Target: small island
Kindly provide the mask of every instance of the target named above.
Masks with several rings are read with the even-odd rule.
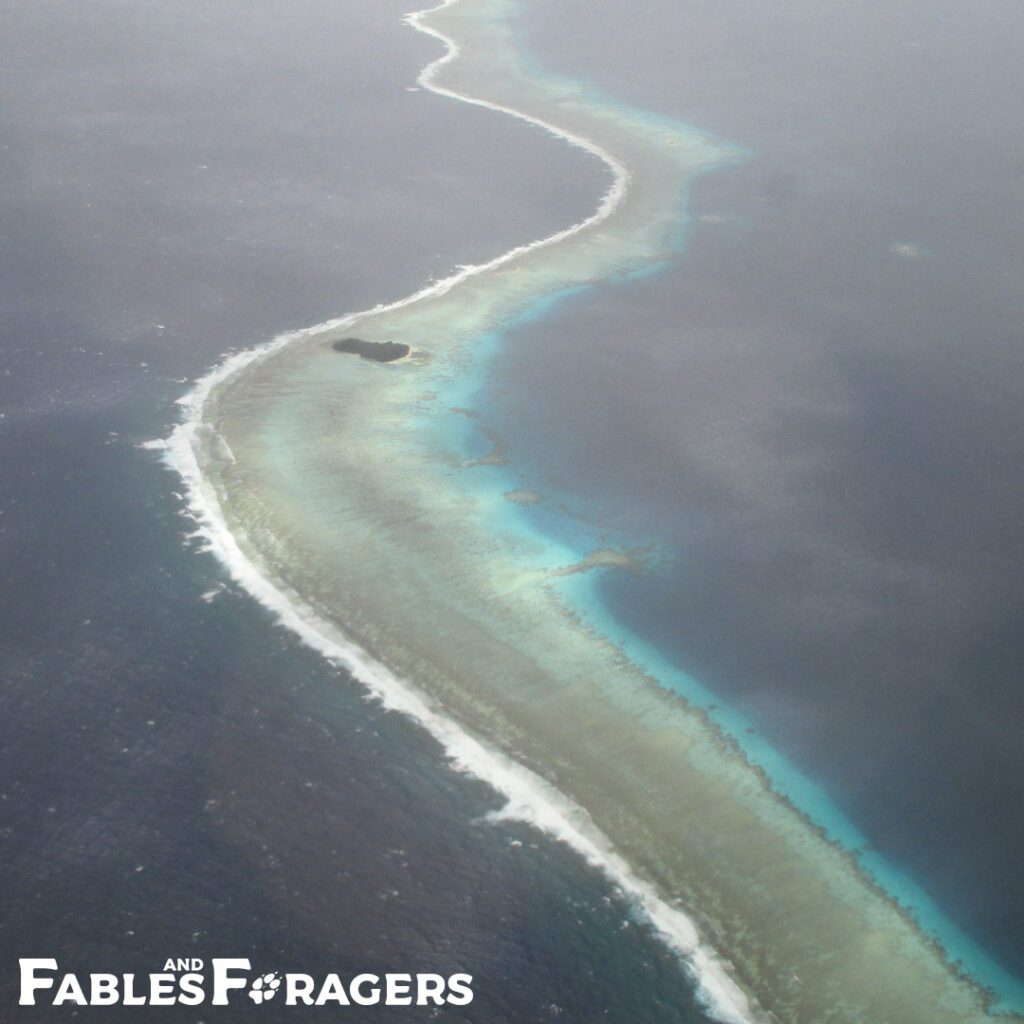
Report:
[[[382,363],[393,362],[404,358],[410,354],[412,348],[404,343],[390,342],[375,342],[354,338],[346,338],[333,343],[332,347],[336,352],[355,354],[362,358]]]

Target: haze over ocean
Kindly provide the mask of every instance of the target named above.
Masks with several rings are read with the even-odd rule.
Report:
[[[16,957],[53,954],[81,969],[156,970],[167,956],[252,956],[255,965],[304,971],[467,970],[478,979],[470,1011],[444,1010],[450,1020],[705,1021],[683,968],[606,882],[568,851],[520,824],[483,820],[500,802],[490,790],[448,768],[439,745],[411,723],[364,701],[360,687],[284,634],[206,557],[184,545],[175,480],[135,445],[167,433],[176,397],[225,350],[411,293],[428,280],[586,218],[609,182],[597,161],[522,123],[410,88],[437,45],[400,24],[401,4],[316,2],[286,13],[266,2],[208,5],[43,0],[0,10],[15,56],[2,130],[18,156],[4,171],[5,336],[0,428],[15,455],[0,468],[3,558],[1,745],[0,1010],[17,1002]],[[787,0],[772,7],[648,3],[594,12],[578,0],[528,2],[517,32],[536,63],[746,149],[744,159],[696,181],[684,254],[658,273],[585,290],[537,310],[494,341],[467,435],[485,456],[496,438],[510,481],[547,499],[535,522],[563,542],[649,545],[645,570],[601,576],[603,611],[747,716],[762,737],[823,787],[872,843],[1012,972],[1024,975],[1020,731],[1020,306],[1019,147],[1002,129],[1014,120],[1021,13],[1010,4],[849,6],[838,14]],[[426,1020],[430,1011],[388,1009],[393,1020]],[[217,1019],[250,1019],[237,1005]]]
[[[5,46],[3,137],[0,418],[0,603],[0,1016],[7,1021],[49,1021],[56,1010],[18,1007],[18,956],[52,956],[73,969],[148,973],[172,956],[249,956],[255,967],[309,971],[468,969],[479,978],[471,1016],[450,1007],[451,1021],[626,1019],[704,1022],[677,961],[598,877],[565,849],[518,824],[481,824],[496,796],[447,767],[438,747],[409,722],[366,703],[363,691],[277,628],[263,611],[230,587],[214,561],[185,544],[176,479],[135,445],[167,433],[183,389],[231,346],[247,347],[284,329],[407,293],[458,262],[483,258],[588,212],[607,181],[602,167],[526,126],[408,89],[438,46],[400,23],[409,5],[395,2],[280,4],[38,0],[0,4]],[[267,1005],[258,1011],[264,1020],[290,1019],[302,1011]],[[149,1021],[156,1010],[118,1007],[117,1019]],[[430,1012],[389,1008],[389,1021],[426,1020]],[[247,998],[215,1019],[252,1020]],[[167,1021],[195,1022],[195,1009],[160,1009]],[[372,1009],[345,1011],[349,1019],[379,1018]]]
[[[1024,977],[1024,778],[1021,621],[1024,539],[1021,529],[1024,354],[1019,286],[1024,270],[1024,217],[1019,199],[1024,147],[1011,125],[1024,84],[1018,54],[1024,14],[1016,3],[779,4],[652,4],[646,18],[613,6],[596,18],[577,0],[533,5],[522,43],[540,64],[597,84],[606,94],[713,131],[750,151],[747,159],[702,177],[693,185],[688,248],[661,274],[573,298],[506,340],[495,359],[486,401],[523,487],[557,491],[573,510],[627,536],[660,544],[656,571],[604,576],[599,592],[615,617],[750,718],[760,734],[827,790],[880,854],[923,886],[933,899],[1013,973]]]

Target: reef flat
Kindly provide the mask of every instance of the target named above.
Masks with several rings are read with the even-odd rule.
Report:
[[[516,502],[476,481],[503,457],[499,441],[485,458],[467,461],[450,427],[459,396],[471,391],[477,352],[504,324],[543,298],[651,266],[666,257],[684,214],[687,180],[736,156],[731,148],[685,126],[595,101],[580,87],[523,69],[510,20],[516,5],[500,0],[462,0],[410,18],[412,25],[438,38],[448,49],[420,78],[432,91],[526,119],[592,152],[610,166],[610,188],[593,217],[438,283],[405,300],[297,333],[217,371],[192,395],[188,418],[170,444],[171,460],[187,479],[195,512],[231,571],[296,629],[349,663],[379,690],[404,687],[416,694],[412,707],[468,769],[494,782],[488,765],[521,766],[527,771],[508,811],[565,838],[632,892],[654,923],[685,957],[709,1006],[723,1020],[948,1024],[989,1019],[984,992],[951,969],[940,950],[858,868],[855,861],[788,804],[704,715],[662,687],[579,615],[553,581],[566,567],[541,540],[502,525]],[[330,348],[355,332],[365,345],[400,345],[425,356],[386,367],[371,359],[340,359]],[[624,557],[602,552],[590,565],[622,568]],[[499,761],[465,755],[466,736],[472,750],[495,751]]]

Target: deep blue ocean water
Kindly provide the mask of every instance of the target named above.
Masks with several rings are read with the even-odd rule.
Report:
[[[17,958],[53,955],[69,970],[149,973],[170,957],[248,956],[262,971],[469,971],[476,979],[473,1005],[443,1014],[452,1021],[704,1021],[682,969],[602,880],[562,848],[517,825],[481,821],[498,802],[486,788],[453,772],[419,728],[364,701],[361,690],[293,641],[224,580],[214,560],[188,545],[174,478],[136,444],[167,434],[178,395],[226,349],[411,292],[428,278],[580,218],[605,184],[593,161],[524,126],[406,89],[437,47],[400,24],[401,3],[312,3],[286,11],[266,2],[161,5],[134,1],[0,3],[6,49],[0,293],[0,445],[0,1015],[6,1022],[63,1019],[73,1011],[17,1008]],[[226,1011],[161,1010],[166,1020],[251,1020],[253,1008],[244,1000]],[[302,1014],[269,1003],[258,1012],[268,1021]],[[391,1008],[388,1020],[426,1019],[430,1012]],[[117,1019],[151,1021],[153,1011],[118,1008]],[[344,1011],[345,1019],[385,1018],[373,1009]]]
[[[435,47],[399,24],[400,3],[314,4],[284,14],[272,4],[37,3],[0,5],[8,46],[3,131],[0,531],[0,1014],[7,1020],[49,1019],[14,1006],[17,956],[52,955],[78,970],[153,971],[169,956],[251,956],[256,967],[310,971],[467,969],[477,977],[475,1004],[455,1020],[701,1021],[681,969],[596,876],[560,848],[518,826],[480,823],[495,797],[451,771],[419,729],[374,707],[227,586],[210,558],[187,547],[172,478],[134,444],[166,433],[178,394],[226,349],[411,292],[429,278],[580,218],[605,185],[593,162],[520,125],[407,89]],[[749,159],[697,182],[686,253],[662,273],[571,296],[499,340],[483,420],[502,434],[519,484],[555,494],[588,523],[541,509],[529,514],[563,542],[655,542],[648,573],[604,576],[598,592],[619,625],[707,686],[825,791],[874,846],[1007,967],[1024,974],[1021,700],[1021,411],[1019,146],[1013,137],[1021,12],[1010,3],[858,5],[663,5],[591,11],[576,0],[531,5],[523,37],[539,63],[599,83],[605,93],[703,127],[747,148]],[[217,1019],[250,1019],[247,1005]]]
[[[559,541],[584,547],[599,536],[655,545],[648,572],[604,575],[597,589],[620,628],[699,682],[750,723],[746,741],[780,753],[813,783],[863,836],[869,853],[902,874],[1008,972],[1024,978],[1024,818],[1024,705],[1020,658],[1022,457],[1020,304],[1015,283],[1024,268],[1019,182],[1024,150],[1007,132],[1022,82],[1015,48],[1024,27],[1017,4],[893,4],[653,5],[650,19],[617,8],[596,19],[576,0],[534,6],[522,36],[539,63],[597,83],[604,94],[698,125],[744,148],[747,158],[694,183],[686,252],[662,272],[572,296],[502,339],[478,408],[505,443],[516,485],[546,493],[565,510],[525,513]]]

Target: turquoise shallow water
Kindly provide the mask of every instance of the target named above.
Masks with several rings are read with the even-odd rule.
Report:
[[[797,768],[757,730],[756,724],[699,681],[679,668],[654,644],[641,638],[614,617],[601,596],[599,581],[603,569],[559,578],[553,582],[576,613],[661,684],[703,710],[754,766],[764,771],[773,788],[854,857],[862,869],[917,922],[920,928],[944,947],[948,957],[973,978],[996,994],[996,1009],[1018,1012],[1024,1008],[1024,984],[998,964],[978,942],[963,931],[910,875],[871,849],[868,838],[843,812],[820,785]],[[503,499],[504,492],[532,488],[530,479],[510,463],[479,465],[463,470],[459,482],[487,507],[491,530],[519,538],[524,550],[533,551],[537,567],[575,564],[597,548],[645,548],[645,564],[657,571],[658,562],[678,557],[655,538],[627,536],[590,518],[573,495],[545,492],[541,504],[526,507]],[[514,345],[530,328],[570,303],[581,309],[592,288],[627,287],[631,281],[649,278],[669,266],[667,261],[623,275],[606,284],[574,287],[543,297],[508,322],[503,332],[490,332],[478,339],[472,364],[438,396],[439,406],[472,409],[480,419],[454,415],[440,421],[438,444],[454,447],[466,461],[478,459],[491,450],[494,438],[486,433],[493,390],[503,383],[490,374],[503,345]],[[686,245],[685,219],[676,236],[680,249]]]
[[[979,943],[958,926],[912,875],[875,851],[869,839],[816,781],[795,765],[758,730],[756,722],[674,663],[670,655],[617,620],[601,595],[600,571],[560,578],[555,584],[577,613],[602,635],[610,639],[663,685],[703,710],[742,751],[747,759],[765,772],[774,788],[857,860],[862,869],[900,905],[969,975],[998,995],[998,1008],[1018,1011],[1024,1008],[1024,982],[1003,968]],[[602,525],[600,511],[587,508],[583,499],[536,485],[513,463],[472,467],[463,483],[487,506],[491,529],[521,538],[523,547],[534,552],[537,566],[576,563],[598,548],[642,548],[646,565],[654,572],[673,562],[678,571],[679,554],[658,537],[623,535],[621,531]],[[600,284],[575,287],[542,297],[507,323],[504,329],[478,338],[473,363],[440,398],[441,403],[475,409],[482,419],[457,418],[459,423],[443,427],[444,442],[453,445],[470,461],[488,454],[497,440],[488,415],[492,404],[502,410],[498,432],[515,439],[515,417],[507,414],[514,401],[495,393],[510,385],[490,373],[503,347],[523,341],[533,327],[557,315],[571,329],[572,315],[586,312],[587,296],[600,287],[607,303],[608,290],[655,278],[687,252],[692,225],[688,212],[691,184],[680,197],[680,214],[665,259],[618,276]],[[501,499],[505,491],[546,490],[543,503],[525,506]],[[705,175],[737,162],[752,160],[755,155],[729,143],[733,156],[699,173]],[[641,112],[643,121],[672,130],[691,127],[666,117]],[[618,104],[602,89],[587,85],[587,96],[612,108]],[[533,73],[575,89],[579,84],[553,76],[526,59]],[[518,35],[521,52],[530,50],[527,32]],[[518,396],[517,401],[529,416],[530,397]]]
[[[608,161],[619,181],[592,220],[452,278],[401,303],[309,332],[314,344],[286,351],[219,390],[209,411],[233,456],[220,479],[243,536],[253,536],[246,513],[255,510],[281,573],[351,633],[322,645],[356,667],[347,639],[388,657],[390,694],[411,679],[438,693],[466,727],[496,738],[589,812],[626,861],[646,868],[661,887],[653,912],[661,913],[669,894],[705,918],[716,948],[735,959],[735,971],[791,1019],[819,1021],[841,1006],[873,1007],[864,1019],[975,1018],[977,994],[953,982],[918,936],[827,846],[677,702],[655,691],[614,652],[613,645],[710,712],[764,764],[763,772],[840,842],[863,843],[816,790],[768,747],[760,749],[734,704],[713,703],[710,690],[670,665],[664,649],[616,621],[590,578],[565,578],[565,570],[598,547],[643,547],[647,537],[613,536],[592,493],[581,514],[576,497],[538,483],[552,504],[526,510],[504,500],[508,489],[530,487],[529,475],[495,465],[542,403],[526,388],[517,413],[494,427],[486,381],[496,394],[504,382],[490,372],[514,335],[520,342],[585,297],[596,306],[614,286],[554,291],[568,281],[595,282],[625,267],[665,265],[674,223],[680,241],[679,186],[689,166],[705,166],[721,153],[682,128],[669,134],[659,118],[641,119],[517,77],[512,60],[506,75],[494,74],[495,59],[471,64],[456,81],[487,96],[490,83],[508,110],[521,100],[554,123],[563,113],[586,149],[608,129]],[[320,343],[351,326],[370,340],[406,337],[417,351],[405,367],[381,368],[339,361]],[[567,346],[535,358],[542,371],[565,355],[575,373],[562,395],[587,396],[588,354]],[[613,360],[647,356],[647,336],[628,321],[611,339]],[[591,842],[558,819],[560,835],[625,879],[598,837]],[[464,27],[480,53],[509,57],[485,21]],[[607,644],[579,628],[551,596],[557,586]],[[461,741],[427,709],[408,705],[455,750]],[[252,589],[288,615],[288,596],[268,589],[257,570]],[[648,272],[615,281],[621,296],[658,278]],[[670,916],[684,956],[693,949],[694,931]],[[547,814],[549,800],[532,794],[528,815]],[[653,553],[667,568],[673,552],[666,543]],[[635,188],[619,203],[629,167]],[[293,625],[316,645],[319,638],[292,617]],[[549,438],[574,435],[571,420]],[[626,396],[643,405],[646,391]],[[261,388],[268,399],[247,402]]]
[[[1019,287],[1021,276],[1020,140],[1005,133],[1023,84],[1019,52],[1024,16],[1019,3],[995,0],[972,6],[911,0],[825,7],[804,2],[647,5],[645,18],[618,9],[593,19],[582,0],[554,0],[534,5],[524,44],[542,63],[600,83],[609,93],[715,131],[751,149],[749,161],[703,179],[694,191],[694,242],[669,281],[655,278],[619,296],[595,292],[584,314],[567,306],[506,352],[500,371],[550,410],[570,371],[554,365],[549,388],[526,364],[560,335],[603,360],[592,413],[570,396],[560,415],[577,424],[583,444],[566,484],[591,499],[601,494],[600,450],[619,454],[618,513],[634,493],[645,495],[637,523],[671,542],[687,559],[653,579],[605,576],[601,596],[619,619],[757,721],[763,733],[827,790],[864,834],[1017,977],[1024,977],[1024,836],[1020,735],[1024,734],[1020,518],[1022,439]],[[622,466],[630,428],[658,427],[657,461],[633,472]],[[650,331],[645,361],[637,368],[615,366],[616,336],[635,321]],[[565,461],[565,443],[544,457],[528,427],[519,439],[543,471]],[[629,388],[648,389],[655,415],[615,396]],[[671,419],[669,386],[675,381],[683,400]]]
[[[7,69],[20,83],[4,99],[10,149],[0,201],[5,225],[0,342],[10,374],[0,374],[5,439],[0,647],[4,853],[0,864],[0,1020],[73,1019],[75,1010],[19,1007],[19,956],[55,956],[67,970],[149,973],[174,955],[248,957],[259,972],[470,971],[478,980],[470,1009],[446,1008],[448,1022],[643,1020],[668,1024],[707,1022],[675,958],[598,875],[562,846],[517,823],[480,824],[498,802],[490,789],[452,770],[436,743],[410,722],[366,701],[363,689],[286,634],[186,537],[195,525],[180,516],[179,481],[136,444],[164,434],[175,419],[184,379],[202,375],[228,345],[248,346],[280,329],[410,291],[432,268],[424,253],[469,257],[515,241],[525,223],[510,211],[516,183],[502,155],[509,141],[500,117],[464,128],[461,107],[404,93],[426,57],[390,0],[299,6],[232,0],[212,5],[40,0],[3,9]],[[552,140],[515,138],[539,182],[522,211],[532,232],[566,211],[561,195],[540,201],[546,166],[565,168],[566,155]],[[351,1007],[347,1021],[423,1022],[430,1009]],[[252,1022],[253,1003],[239,993],[208,1020]],[[495,204],[494,216],[444,220],[479,194]],[[362,197],[356,218],[324,202],[328,188]],[[446,207],[438,182],[455,166],[466,189]],[[264,1022],[296,1019],[280,997],[258,1010]],[[152,1024],[150,1008],[119,1006],[110,1019]],[[196,1024],[194,1008],[162,1007],[163,1022]],[[418,257],[396,264],[392,238]],[[431,210],[411,223],[403,203]],[[303,1016],[338,1019],[327,1006]]]

